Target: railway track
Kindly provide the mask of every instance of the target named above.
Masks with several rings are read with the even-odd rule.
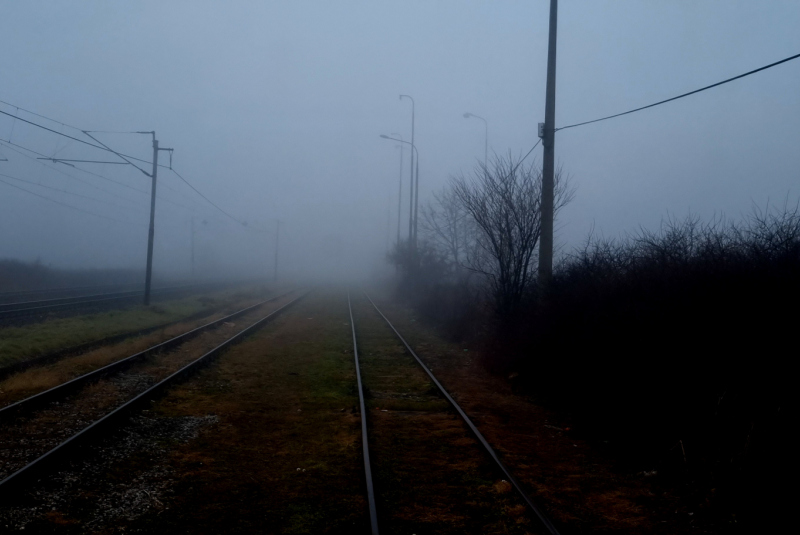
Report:
[[[32,290],[9,291],[0,293],[0,303],[4,304],[57,298],[101,293],[119,292],[129,290],[133,290],[140,287],[141,283],[130,283],[126,284],[111,284],[64,287],[43,288]]]
[[[542,529],[552,535],[558,535],[558,531],[544,513],[531,499],[501,460],[497,453],[483,436],[469,417],[438,380],[400,333],[365,292],[364,296],[401,343],[409,355],[413,357],[417,365],[422,369],[436,389],[458,415],[499,471],[511,485],[528,508],[538,520]],[[359,356],[357,329],[349,291],[347,296],[355,359],[360,407],[362,435],[362,445],[371,529],[372,535],[379,535],[378,513],[370,458],[367,414],[365,399],[365,387],[362,381],[362,368],[363,364]]]
[[[83,295],[0,304],[0,322],[58,312],[91,307],[105,307],[111,305],[116,305],[134,301],[143,297],[143,290]],[[191,291],[209,287],[211,284],[202,284],[198,285],[185,285],[153,289],[152,294],[154,298],[174,295],[186,291]]]
[[[187,332],[169,340],[55,387],[0,409],[0,419],[4,432],[0,440],[0,499],[10,500],[39,479],[64,466],[94,442],[125,422],[130,415],[236,343],[304,297],[307,293],[301,293],[265,315],[259,310],[262,306],[288,296],[288,294],[266,300]],[[235,318],[250,325],[231,336],[229,332]]]
[[[231,307],[226,306],[219,309],[205,309],[182,318],[149,327],[141,328],[85,342],[72,346],[60,348],[56,350],[44,353],[0,367],[0,382],[12,375],[28,369],[42,366],[56,362],[66,357],[83,353],[101,347],[117,343],[127,339],[148,334],[165,329],[182,322],[197,320],[215,313],[219,313]]]

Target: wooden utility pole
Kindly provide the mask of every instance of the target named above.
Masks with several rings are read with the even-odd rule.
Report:
[[[544,147],[541,210],[541,230],[539,246],[539,282],[548,285],[552,276],[553,247],[554,205],[554,152],[556,77],[557,12],[557,0],[551,0],[550,5],[549,32],[546,89],[545,118],[542,142]]]

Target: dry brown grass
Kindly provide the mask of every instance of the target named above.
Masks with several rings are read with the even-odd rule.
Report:
[[[85,353],[68,357],[46,366],[29,369],[13,375],[0,382],[0,406],[4,406],[56,386],[74,378],[134,354],[179,335],[187,331],[222,317],[229,312],[220,311],[202,318],[190,321],[180,322],[150,334],[129,339],[92,350]],[[234,308],[239,309],[251,304],[252,298],[235,303]],[[232,326],[243,325],[244,318],[237,318]],[[258,310],[272,310],[268,304]],[[229,330],[231,326],[224,326]]]

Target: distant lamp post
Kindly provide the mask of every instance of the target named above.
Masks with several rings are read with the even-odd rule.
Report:
[[[400,242],[401,224],[402,198],[402,177],[403,171],[404,149],[404,145],[402,144],[397,146],[401,149],[400,156],[399,186],[398,195],[398,212],[397,235],[397,241],[398,247]],[[398,133],[392,133],[391,136],[396,136],[402,140],[402,135]]]
[[[418,176],[414,179],[415,172],[415,158],[417,155],[412,150],[411,161],[411,170],[410,210],[409,233],[409,240],[412,246],[413,250],[416,250],[417,233],[417,229],[416,225],[417,221],[418,195]],[[410,146],[415,147],[415,101],[410,95],[400,94],[399,99],[407,98],[411,101],[412,105],[411,138]],[[416,166],[416,170],[418,170],[418,160]]]
[[[484,167],[488,169],[487,167],[488,163],[488,122],[484,118],[468,112],[463,114],[463,117],[468,119],[472,117],[479,119],[483,121],[485,126],[485,148],[484,163]]]
[[[415,161],[416,169],[412,169],[412,176],[416,175],[416,181],[418,187],[418,159],[419,161],[417,148],[410,142],[397,138],[381,134],[380,137],[384,139],[392,140],[401,143],[411,145],[412,151],[412,157],[415,157]],[[410,244],[413,250],[416,250],[416,233],[415,231],[417,226],[416,216],[417,214],[415,210],[412,210],[411,216],[412,220],[409,226],[410,233],[409,238]],[[412,195],[412,201],[414,200]],[[411,232],[413,228],[414,232]]]

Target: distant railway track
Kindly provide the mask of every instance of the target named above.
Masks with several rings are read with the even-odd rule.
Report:
[[[407,352],[412,356],[441,394],[460,417],[499,470],[507,479],[529,509],[538,519],[542,528],[552,535],[559,535],[558,531],[540,508],[536,506],[531,499],[501,460],[496,452],[484,437],[469,417],[447,391],[404,338],[368,295],[364,291],[364,296],[369,302],[377,313],[390,328],[402,344]],[[379,534],[378,518],[372,473],[370,462],[367,414],[364,398],[364,387],[362,383],[361,370],[362,365],[359,358],[357,330],[349,292],[347,296],[356,367],[362,429],[362,444],[370,519],[371,533],[375,535]]]
[[[69,356],[83,353],[101,347],[117,343],[127,339],[152,333],[182,322],[193,321],[223,310],[230,307],[226,306],[218,309],[207,308],[185,317],[156,325],[137,329],[87,341],[73,346],[64,347],[28,358],[0,367],[0,381],[16,373],[55,362]]]
[[[41,300],[7,303],[0,304],[0,323],[7,321],[34,316],[83,308],[104,307],[116,305],[134,301],[143,297],[143,290],[83,295]],[[174,295],[181,292],[192,291],[213,286],[209,283],[197,285],[185,285],[152,289],[152,296],[159,297]]]
[[[129,283],[127,284],[114,284],[92,285],[65,287],[43,288],[32,290],[22,290],[16,291],[0,292],[0,303],[5,304],[20,302],[30,301],[91,294],[117,292],[128,290],[133,290],[140,287],[142,283]]]
[[[105,436],[112,429],[125,423],[128,416],[168,390],[172,386],[269,321],[305,296],[307,292],[300,294],[257,320],[231,337],[218,328],[232,326],[231,319],[254,316],[260,307],[285,297],[294,292],[289,293],[260,302],[81,376],[0,409],[0,421],[5,432],[0,439],[0,479],[0,498],[9,500],[38,480],[63,466],[82,452],[84,447]],[[113,399],[104,406],[84,387],[98,381],[109,380],[123,376],[134,366],[143,366],[148,357],[159,356],[158,361],[150,371],[146,368],[137,375],[128,375],[133,387],[121,393],[127,397],[119,402]],[[175,351],[207,331],[214,337],[214,347],[196,358],[185,352],[201,352],[197,347],[180,352]],[[179,369],[169,370],[166,377],[156,377],[170,366],[161,362],[171,355],[173,359],[170,364]]]

